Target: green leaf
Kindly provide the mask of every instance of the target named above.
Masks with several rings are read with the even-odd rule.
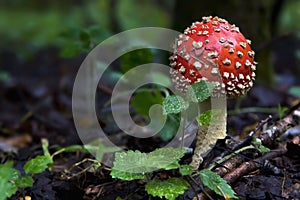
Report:
[[[198,122],[200,126],[203,126],[208,125],[216,121],[218,121],[218,116],[216,115],[220,114],[221,111],[219,110],[208,110],[204,112],[200,114],[200,115],[197,119]]]
[[[185,191],[189,186],[188,182],[183,179],[179,178],[171,178],[164,181],[154,180],[149,181],[145,186],[147,193],[155,197],[156,196],[161,198],[164,197],[169,200],[173,200],[181,194],[183,194]]]
[[[120,147],[110,146],[106,146],[100,139],[89,143],[89,144],[84,145],[84,148],[95,155],[96,160],[101,161],[102,161],[103,157],[106,153],[117,152],[115,151],[120,151],[121,149]]]
[[[162,149],[158,149],[148,154],[146,153],[142,153],[139,151],[118,152],[115,154],[115,158],[114,165],[111,172],[111,176],[114,178],[119,178],[123,180],[145,179],[145,174],[161,169],[169,170],[171,169],[175,169],[179,167],[178,161],[183,157],[186,152],[187,151],[183,149],[163,148]]]
[[[134,173],[126,172],[122,170],[117,170],[113,168],[110,174],[113,178],[117,178],[123,180],[131,181],[132,180],[142,179],[146,179],[146,175],[144,175],[141,173]]]
[[[166,142],[173,138],[176,134],[178,130],[180,124],[180,120],[178,116],[174,114],[168,114],[167,117],[167,119],[165,123],[163,128],[159,131],[157,135],[164,141]]]
[[[131,51],[121,56],[121,69],[123,73],[125,73],[131,69],[137,66],[147,63],[153,63],[153,61],[154,57],[152,52],[151,49],[140,49],[132,51]],[[138,75],[137,73],[137,77],[139,77],[142,75]]]
[[[20,172],[17,170],[13,168],[13,162],[11,161],[8,162],[0,165],[0,200],[4,200],[9,197],[13,195],[17,191],[17,187],[16,184],[14,184],[20,177]]]
[[[24,169],[26,174],[35,174],[40,173],[44,171],[48,168],[48,165],[53,163],[53,161],[49,156],[41,155],[40,155],[26,162],[25,166],[24,164]]]
[[[184,99],[182,97],[173,95],[170,95],[165,98],[163,102],[164,114],[173,114],[180,113],[182,111],[187,109],[189,105],[188,102],[184,101]]]
[[[200,177],[203,184],[218,194],[222,196],[225,195],[224,197],[225,199],[232,198],[237,198],[234,191],[228,183],[218,175],[210,170],[206,169],[199,171],[199,173]]]
[[[73,42],[73,43],[68,44],[60,51],[59,55],[64,58],[69,58],[74,57],[80,54],[80,53],[84,52],[82,44],[77,42]]]
[[[147,161],[147,156],[146,154],[136,150],[137,151],[131,151],[131,150],[127,152],[119,152],[115,153],[115,158],[114,165],[110,174],[113,178],[118,178],[124,180],[144,179],[145,177],[145,173],[153,170],[155,169],[148,166],[144,166]]]
[[[155,166],[159,169],[164,169],[166,170],[175,169],[179,167],[178,161],[184,156],[187,151],[188,150],[183,149],[167,148],[159,148],[149,154],[149,160],[152,164],[153,161],[153,164],[151,165]]]
[[[133,99],[130,103],[135,109],[137,113],[147,116],[149,115],[149,110],[152,105],[157,104],[161,104],[163,101],[163,97],[159,90],[157,90],[152,92],[148,91],[143,91],[136,93]]]
[[[83,48],[89,48],[90,46],[91,41],[90,34],[88,31],[89,30],[81,30],[80,33],[79,38],[80,36],[80,40],[82,43]]]
[[[33,181],[32,177],[28,176],[24,176],[22,177],[20,178],[22,179],[17,180],[16,183],[17,186],[23,188],[28,187],[32,187],[34,181]]]
[[[202,81],[192,84],[192,86],[188,88],[188,90],[187,95],[190,100],[194,102],[202,102],[207,99],[211,96],[212,92],[216,86],[216,83],[210,82],[205,81],[201,80]]]
[[[192,174],[192,172],[193,172],[195,168],[193,166],[189,165],[181,165],[179,169],[180,172],[183,176]]]

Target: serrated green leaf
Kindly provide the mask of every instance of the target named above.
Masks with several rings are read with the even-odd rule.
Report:
[[[187,188],[188,190],[189,184],[184,179],[178,178],[171,178],[164,181],[154,180],[149,181],[145,186],[147,193],[153,196],[156,196],[161,198],[164,197],[169,200],[173,200],[177,198],[179,195],[184,193]]]
[[[126,172],[122,170],[117,170],[113,168],[111,172],[110,171],[110,176],[111,174],[112,178],[117,178],[119,179],[128,181],[140,179],[146,179],[146,175],[141,173],[132,173]]]
[[[0,200],[4,200],[12,195],[17,191],[17,186],[13,183],[16,181],[20,178],[20,172],[17,170],[13,168],[13,162],[11,161],[8,162],[0,165],[0,194],[3,194],[1,195],[0,196]]]
[[[199,171],[200,178],[203,184],[212,190],[216,193],[222,196],[225,195],[224,199],[233,198],[237,198],[234,191],[228,183],[218,175],[210,170],[206,169]]]
[[[48,165],[53,163],[53,161],[49,156],[41,155],[40,155],[26,162],[25,166],[24,164],[24,169],[26,174],[35,174],[40,173],[44,171],[48,168]]]
[[[153,166],[155,166],[159,169],[167,169],[165,170],[175,169],[179,167],[178,162],[185,154],[188,151],[184,149],[166,148],[159,148],[149,154],[149,161],[152,162],[153,162]]]
[[[165,98],[162,105],[163,105],[164,112],[165,116],[167,114],[173,114],[180,113],[182,111],[187,109],[189,105],[188,102],[184,101],[184,99],[182,97],[173,95],[170,95]]]
[[[32,186],[34,181],[33,181],[32,177],[28,176],[25,176],[21,177],[21,179],[17,180],[16,183],[17,186],[23,188],[27,187],[31,187]]]
[[[150,172],[156,169],[157,168],[149,165],[148,166],[149,158],[148,160],[148,155],[139,151],[138,150],[134,151],[129,150],[128,152],[117,152],[115,155],[115,159],[113,168],[114,170],[123,171],[128,173],[137,174],[143,174],[149,172]]]
[[[208,125],[216,121],[218,121],[218,119],[217,115],[220,114],[221,111],[219,110],[208,110],[204,112],[200,114],[200,115],[197,119],[198,122],[200,126],[203,126]]]
[[[202,79],[202,81],[192,84],[192,86],[188,88],[188,90],[187,95],[190,100],[194,102],[202,102],[207,99],[211,96],[212,92],[216,86],[216,83],[204,81]]]
[[[192,173],[195,169],[193,166],[189,165],[181,165],[179,169],[180,172],[183,176],[192,174]]]
[[[163,101],[163,97],[161,93],[157,90],[152,92],[148,91],[142,91],[135,94],[133,99],[130,103],[135,109],[137,113],[147,116],[149,115],[149,110],[152,105],[157,104],[161,104]]]
[[[142,153],[139,151],[118,152],[115,154],[115,158],[114,165],[112,169],[111,176],[114,178],[119,178],[124,180],[128,180],[141,179],[145,178],[145,174],[161,169],[169,170],[171,169],[175,169],[179,167],[178,161],[183,157],[186,152],[186,150],[181,149],[163,148],[162,149],[158,149],[148,154],[146,153]]]
[[[17,185],[9,183],[10,186],[9,186],[5,192],[6,193],[1,193],[4,194],[5,194],[6,197],[10,197],[16,193],[18,189],[17,186]],[[5,197],[4,199],[6,199]]]

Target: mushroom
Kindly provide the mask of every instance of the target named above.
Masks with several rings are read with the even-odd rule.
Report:
[[[251,41],[245,38],[237,26],[229,24],[226,20],[218,17],[203,17],[201,22],[195,22],[189,27],[176,39],[174,46],[174,52],[170,59],[170,63],[171,67],[170,71],[171,77],[176,89],[184,93],[186,93],[188,87],[193,84],[202,80],[216,83],[216,87],[212,94],[212,98],[235,97],[243,95],[252,87],[255,76],[256,63],[254,59],[255,52],[250,47]],[[226,134],[226,100],[224,105],[220,105],[219,108],[223,108],[223,112],[219,115],[220,121],[212,125],[215,127],[199,127],[196,147],[194,151],[193,159],[191,165],[198,168],[202,161],[204,156],[210,151],[215,144],[217,139],[225,138]],[[204,102],[199,103],[201,111],[211,109],[211,98]],[[204,135],[208,132],[208,138]],[[203,141],[205,137],[207,141]],[[213,139],[209,139],[211,136]]]

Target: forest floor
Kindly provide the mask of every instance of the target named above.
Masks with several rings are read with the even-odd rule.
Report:
[[[13,53],[1,52],[1,58],[6,70],[12,78],[0,83],[0,163],[4,163],[9,160],[13,160],[15,168],[22,171],[26,161],[43,153],[41,139],[46,138],[49,142],[49,152],[54,152],[57,147],[64,147],[77,144],[82,144],[77,134],[72,117],[72,88],[75,77],[83,57],[75,59],[62,59],[58,57],[55,49],[37,52],[29,61],[24,62]],[[119,196],[123,199],[159,199],[148,196],[145,190],[143,181],[123,181],[111,178],[109,168],[103,165],[94,171],[89,168],[93,163],[88,159],[94,157],[88,153],[78,151],[62,153],[55,157],[53,168],[33,176],[34,182],[33,187],[20,190],[10,199],[21,199],[27,195],[35,199],[115,199]],[[275,139],[267,147],[274,151],[284,150],[283,152],[264,159],[255,170],[245,174],[239,174],[231,184],[240,199],[300,199],[300,162],[299,129],[297,134],[282,143],[276,143]],[[256,84],[245,99],[241,100],[241,108],[252,107],[277,108],[279,101],[281,106],[289,108],[291,112],[285,112],[286,116],[299,108],[297,99],[287,93],[285,88],[272,89]],[[251,112],[239,113],[229,112],[228,123],[228,133],[238,141],[245,137],[258,126],[260,122],[267,119],[271,115],[272,119],[259,127],[258,133],[275,125],[280,120],[277,112]],[[153,144],[163,145],[163,141],[158,138],[141,139],[130,137],[124,137],[122,143],[129,149],[137,149],[147,152],[153,150]],[[201,168],[205,167],[217,155],[229,148],[225,140],[218,142],[216,146],[205,160]],[[195,186],[177,199],[191,199],[201,193],[201,186]],[[241,163],[256,161],[263,155],[256,155],[252,152],[247,152],[241,156]],[[298,126],[299,119],[293,119],[293,124],[288,124],[283,130]],[[228,109],[233,110],[237,102],[236,100],[229,100]],[[188,162],[192,156],[186,156],[184,162]],[[213,196],[214,199],[222,197]],[[106,127],[111,125],[105,123]]]

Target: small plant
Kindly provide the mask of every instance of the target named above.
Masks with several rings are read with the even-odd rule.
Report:
[[[184,156],[187,151],[184,149],[164,148],[160,148],[150,153],[143,153],[137,150],[125,152],[115,153],[115,159],[111,173],[110,173],[113,178],[118,178],[122,180],[130,181],[140,179],[146,180],[145,190],[150,195],[170,200],[174,199],[185,192],[191,184],[187,181],[186,176],[199,176],[204,185],[216,192],[217,194],[222,195],[226,198],[236,198],[235,194],[231,187],[226,182],[226,181],[210,170],[203,170],[197,173],[195,171],[194,167],[189,165],[180,165],[179,163],[180,159]],[[190,91],[185,99],[183,97],[172,95],[166,97],[162,102],[164,115],[174,114],[178,114],[187,110],[192,102],[202,102],[209,98],[215,86],[214,84],[208,84],[204,81],[193,84],[193,88],[190,89],[199,91],[201,87],[202,92],[196,93]],[[213,123],[217,118],[219,111],[217,110],[210,110],[201,113],[196,119],[201,127]],[[155,171],[162,171],[164,170],[178,170],[182,176],[178,177],[172,177],[164,180],[156,179],[158,178],[151,179],[152,175]]]
[[[288,111],[288,108],[286,107],[282,107],[281,104],[278,104],[278,108],[279,118],[282,119],[286,111]]]
[[[180,165],[179,161],[187,151],[183,149],[161,148],[147,154],[139,151],[132,151],[117,153],[115,155],[114,167],[112,168],[111,177],[129,181],[141,179],[148,181],[146,182],[145,189],[149,195],[165,198],[169,200],[173,200],[177,197],[185,192],[191,184],[187,181],[186,176],[199,176],[204,185],[216,192],[217,194],[222,195],[226,198],[236,198],[235,194],[231,187],[219,176],[210,170],[206,169],[194,174],[193,175],[194,169],[191,165]],[[161,171],[163,170],[179,170],[182,176],[178,177],[172,177],[164,180],[156,179],[158,178],[151,179],[153,171]]]
[[[43,172],[53,164],[53,156],[51,156],[48,150],[48,141],[46,140],[42,140],[42,145],[44,153],[44,155],[41,155],[34,158],[26,162],[24,166],[25,175],[21,175],[20,171],[16,170],[13,166],[13,162],[9,161],[4,164],[0,164],[0,200],[5,200],[5,199],[10,197],[16,193],[19,187],[20,188],[32,187],[34,181],[31,176],[34,174],[37,174]]]

